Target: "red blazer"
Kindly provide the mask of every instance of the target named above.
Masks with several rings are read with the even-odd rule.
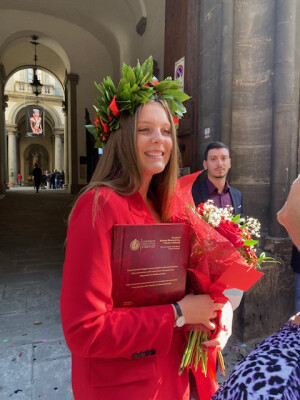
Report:
[[[186,339],[184,332],[174,330],[174,312],[172,306],[168,305],[134,308],[113,308],[112,295],[111,262],[112,229],[114,224],[151,224],[155,223],[139,193],[129,196],[120,196],[107,188],[102,188],[98,202],[99,207],[94,224],[92,219],[94,197],[97,190],[92,190],[82,195],[77,202],[68,228],[66,253],[63,274],[61,301],[61,313],[64,332],[67,343],[72,353],[72,384],[75,400],[189,400],[189,385],[186,371],[179,377],[178,371]]]

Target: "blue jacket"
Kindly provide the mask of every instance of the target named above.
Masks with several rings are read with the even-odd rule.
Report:
[[[196,207],[201,203],[206,201],[210,199],[210,194],[206,182],[207,181],[202,178],[201,173],[195,181],[192,187],[192,196]],[[242,217],[244,217],[243,197],[241,192],[229,185],[230,191],[230,195],[232,202],[234,210],[234,214],[241,214]]]

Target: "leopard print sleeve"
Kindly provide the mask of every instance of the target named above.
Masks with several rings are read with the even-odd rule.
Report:
[[[288,322],[276,333],[266,339],[254,350],[238,364],[236,365],[227,381],[221,385],[217,393],[213,396],[211,400],[268,400],[272,399],[291,400],[295,400],[300,399],[300,325],[294,325]]]

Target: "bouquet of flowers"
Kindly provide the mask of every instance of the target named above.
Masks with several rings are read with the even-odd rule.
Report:
[[[233,207],[219,208],[214,205],[211,199],[195,208],[189,207],[190,211],[198,218],[205,222],[218,233],[229,241],[243,258],[241,266],[246,262],[248,266],[248,271],[252,268],[258,269],[261,263],[267,261],[273,261],[272,257],[267,257],[264,252],[258,257],[254,246],[259,242],[252,237],[259,237],[260,227],[258,220],[250,217],[241,219],[240,215],[233,216]],[[193,265],[193,270],[189,269],[189,291],[196,293],[207,293],[207,289],[212,295],[221,290],[223,286],[217,288],[216,283],[220,284],[220,278],[222,275],[219,270],[214,278],[213,274],[213,268],[210,272],[210,276],[212,281],[208,289],[207,280],[200,277],[201,271],[201,266],[194,264],[200,262],[205,245],[195,230],[198,226],[192,222],[193,220],[189,217],[194,229],[192,243],[190,269]],[[197,370],[199,362],[205,377],[207,372],[207,352],[202,352],[202,343],[215,335],[216,332],[212,333],[196,329],[189,332],[188,340],[179,370],[180,375],[185,368],[193,366]],[[225,370],[222,353],[217,351],[217,358],[221,373],[225,374]],[[227,287],[232,286],[230,276],[227,275]],[[230,267],[224,267],[224,270],[230,270]],[[261,275],[255,274],[259,280]],[[198,272],[198,276],[194,277],[196,272]],[[215,262],[219,263],[217,257]],[[240,269],[245,273],[245,269]],[[205,229],[206,233],[210,230]]]
[[[175,191],[172,207],[172,222],[187,223],[191,228],[191,246],[187,276],[187,293],[202,294],[209,294],[216,303],[225,303],[229,300],[222,293],[227,289],[238,289],[245,292],[261,278],[263,274],[256,268],[260,263],[268,258],[262,253],[258,258],[253,247],[257,242],[251,236],[257,236],[260,227],[256,220],[249,218],[244,221],[238,216],[233,216],[230,209],[218,209],[210,202],[201,204],[196,209],[190,206],[193,202],[191,191],[192,185],[199,173],[179,178]],[[179,368],[179,374],[186,368],[192,368],[196,371],[200,363],[203,376],[207,374],[216,383],[215,371],[216,359],[224,373],[224,366],[221,353],[217,355],[215,351],[202,352],[202,342],[214,338],[221,328],[219,322],[215,331],[211,332],[204,326],[186,326],[187,330],[190,330],[186,347],[183,354],[182,362]],[[220,320],[220,311],[218,316]]]
[[[253,237],[259,238],[261,225],[257,219],[251,217],[243,218],[239,215],[233,216],[233,207],[218,208],[214,205],[212,200],[208,200],[207,202],[199,204],[194,211],[220,234],[229,240],[244,258],[247,264],[251,267],[258,269],[261,263],[273,261],[273,258],[265,256],[265,253],[261,253],[259,257],[257,257],[256,250],[254,246],[258,244],[258,240],[254,240]]]

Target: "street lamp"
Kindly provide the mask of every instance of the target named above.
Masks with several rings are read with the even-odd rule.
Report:
[[[34,74],[33,76],[33,80],[30,84],[32,87],[32,92],[37,96],[41,94],[43,85],[42,85],[37,76],[37,63],[38,59],[36,51],[36,47],[39,43],[37,42],[38,36],[32,36],[33,41],[29,42],[32,43],[35,47],[35,51],[34,58],[35,66],[33,70]]]

